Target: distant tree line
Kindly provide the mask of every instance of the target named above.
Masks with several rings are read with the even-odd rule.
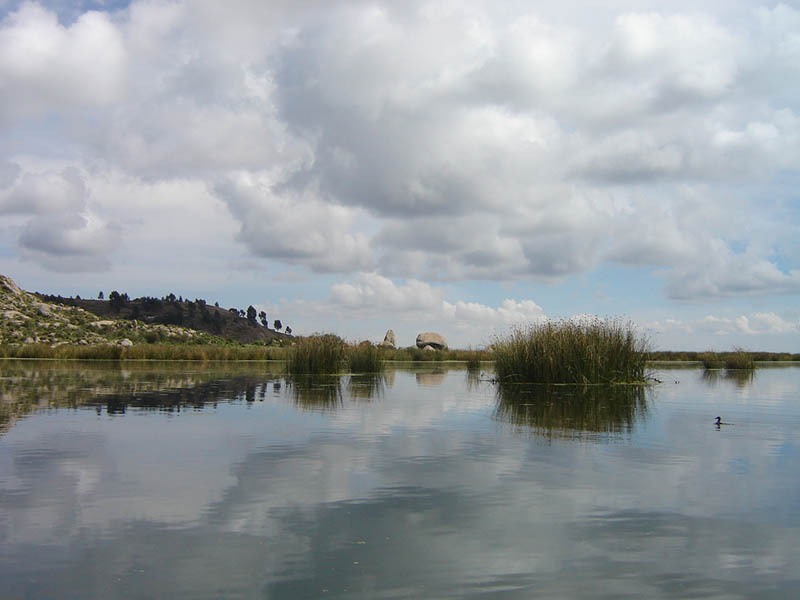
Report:
[[[112,290],[107,297],[108,307],[117,314],[124,310],[129,311],[124,318],[141,319],[145,315],[159,314],[159,321],[165,324],[182,325],[195,323],[198,318],[213,329],[216,334],[223,331],[223,319],[219,302],[215,302],[212,310],[205,299],[197,298],[193,301],[171,293],[160,298],[145,296],[132,300],[126,292]],[[247,309],[229,308],[228,312],[239,318],[245,319],[253,325],[269,329],[269,321],[265,310],[259,311],[251,304]],[[74,298],[36,292],[37,296],[48,302],[70,306],[81,306],[81,303],[92,303],[97,301],[90,300],[81,300],[80,295]],[[280,319],[275,319],[272,324],[274,329],[279,332],[284,328]],[[98,301],[106,301],[106,294],[101,289],[96,296]],[[291,327],[286,326],[284,332],[289,336],[292,332]]]

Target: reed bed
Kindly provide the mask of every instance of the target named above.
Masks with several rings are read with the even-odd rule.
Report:
[[[500,383],[587,384],[644,382],[646,378],[646,364],[648,356],[648,342],[630,322],[593,318],[578,320],[549,321],[516,328],[507,337],[498,339],[493,343],[496,375]]]
[[[53,347],[47,344],[28,344],[19,346],[6,346],[0,347],[0,356],[4,358],[47,359],[77,359],[100,360],[119,360],[123,356],[124,348],[118,345],[73,346],[65,345]]]
[[[729,353],[685,351],[670,351],[661,350],[657,351],[651,351],[649,355],[649,360],[659,362],[680,361],[678,362],[695,361],[703,362],[707,358],[724,356]],[[755,352],[746,352],[755,362],[783,362],[800,361],[800,353],[776,352],[770,352],[759,351]],[[713,368],[722,368],[722,366]]]
[[[741,348],[735,348],[734,351],[725,356],[725,365],[726,369],[754,370],[755,366],[755,362],[751,354]]]
[[[395,349],[380,349],[381,353],[385,360],[403,362],[433,362],[454,361],[469,362],[470,360],[487,361],[493,360],[492,352],[485,350],[459,349],[451,349],[438,351],[433,351],[423,350],[414,346]]]
[[[705,369],[734,369],[751,370],[755,369],[755,362],[753,353],[748,352],[741,348],[736,348],[731,352],[716,352],[710,351],[702,353],[699,357]]]
[[[62,345],[53,347],[46,344],[30,344],[19,346],[0,346],[0,358],[52,359],[105,360],[179,360],[202,361],[260,361],[285,359],[288,349],[253,345],[249,346],[232,346],[164,344],[135,345],[128,348],[115,344],[91,345],[87,346],[75,345]]]
[[[320,334],[298,339],[296,346],[292,346],[287,357],[287,371],[294,375],[316,375],[340,373],[346,360],[346,351],[345,342],[338,336],[331,334]]]
[[[702,362],[704,369],[721,369],[725,367],[725,362],[720,353],[708,351],[698,355],[698,359]]]
[[[379,373],[383,371],[385,367],[385,360],[381,351],[378,347],[369,342],[364,342],[357,345],[348,347],[346,353],[349,368],[352,373]]]
[[[470,372],[476,372],[480,370],[481,366],[481,360],[480,356],[476,353],[477,354],[472,354],[467,358],[466,362],[467,370]]]

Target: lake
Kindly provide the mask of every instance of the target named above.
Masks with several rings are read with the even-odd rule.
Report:
[[[390,368],[384,378],[344,377],[303,381],[286,379],[280,364],[86,363],[0,360],[0,598],[467,598],[800,598],[800,366],[768,367],[744,376],[687,367],[655,370],[661,383],[651,387],[522,389],[500,394],[487,373],[471,374],[458,365],[434,364]],[[714,426],[717,414],[730,425]]]

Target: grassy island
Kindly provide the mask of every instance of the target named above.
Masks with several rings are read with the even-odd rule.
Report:
[[[606,384],[644,382],[646,378],[646,364],[648,356],[648,342],[630,322],[592,318],[577,320],[549,321],[516,328],[506,337],[498,339],[493,344],[496,375],[500,383],[582,384]]]

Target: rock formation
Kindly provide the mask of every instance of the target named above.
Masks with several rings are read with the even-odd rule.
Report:
[[[389,329],[386,334],[383,341],[378,346],[386,348],[396,349],[396,345],[395,336],[393,330]]]
[[[423,349],[427,346],[429,346],[436,350],[447,350],[448,346],[446,340],[440,334],[432,332],[425,332],[418,335],[416,339],[416,345],[418,348]]]

